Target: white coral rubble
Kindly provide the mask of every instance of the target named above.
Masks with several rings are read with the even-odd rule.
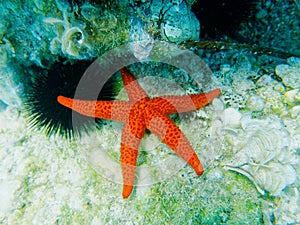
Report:
[[[271,117],[265,120],[251,119],[249,115],[244,115],[241,119],[241,129],[239,129],[235,132],[228,132],[224,135],[234,135],[233,142],[235,157],[225,164],[225,168],[242,174],[251,180],[256,185],[257,189],[261,194],[265,194],[267,192],[271,195],[278,196],[284,188],[295,182],[297,177],[296,172],[287,155],[292,154],[288,151],[289,141],[289,135],[278,117]]]

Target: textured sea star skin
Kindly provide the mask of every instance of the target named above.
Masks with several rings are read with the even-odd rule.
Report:
[[[129,100],[125,101],[121,100],[107,101],[102,100],[98,101],[81,100],[73,99],[62,96],[57,96],[57,101],[64,106],[69,108],[83,115],[97,118],[114,120],[124,123],[121,139],[120,159],[123,179],[123,198],[128,198],[132,191],[134,184],[134,178],[140,142],[144,135],[146,128],[156,135],[178,155],[186,161],[195,171],[198,175],[202,175],[204,171],[201,163],[189,142],[179,128],[168,116],[169,114],[185,112],[197,109],[210,103],[216,97],[220,94],[220,89],[215,89],[209,92],[205,93],[182,96],[177,96],[171,95],[158,97],[150,99],[143,89],[140,86],[131,73],[129,73],[125,68],[121,68],[121,73],[123,81]]]

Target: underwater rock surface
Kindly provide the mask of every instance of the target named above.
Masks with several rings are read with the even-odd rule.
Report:
[[[128,40],[128,30],[127,15],[119,4],[111,4],[109,9],[105,4],[101,3],[96,6],[92,5],[87,2],[79,7],[78,5],[70,5],[66,0],[52,0],[44,2],[33,0],[22,3],[15,1],[9,1],[1,2],[1,10],[0,17],[1,21],[6,21],[1,26],[0,33],[1,37],[5,36],[6,49],[8,57],[15,58],[18,63],[26,65],[36,65],[42,67],[48,67],[61,56],[71,59],[91,59],[106,51],[123,43]]]
[[[212,69],[210,83],[203,87],[196,83],[186,71],[158,63],[139,63],[130,67],[145,90],[152,95],[198,93],[204,89],[219,87],[223,94],[205,109],[171,117],[185,134],[205,167],[205,174],[200,178],[152,134],[146,134],[140,151],[137,183],[133,195],[125,202],[121,197],[122,184],[112,181],[121,175],[118,161],[122,124],[107,121],[103,128],[71,142],[57,136],[48,137],[38,130],[30,129],[24,115],[22,98],[24,94],[21,76],[23,72],[17,64],[46,67],[56,61],[60,55],[72,60],[91,58],[129,40],[131,34],[142,42],[137,51],[141,60],[146,59],[154,37],[162,37],[160,32],[165,30],[145,25],[142,15],[138,15],[137,27],[143,28],[138,35],[130,30],[125,13],[121,10],[117,12],[84,2],[79,8],[72,8],[67,1],[53,0],[47,2],[26,0],[22,6],[19,1],[4,1],[1,6],[0,47],[0,224],[9,224],[167,224],[297,224],[300,220],[300,141],[299,74],[299,58],[293,57],[286,59],[247,53],[239,50],[217,51],[194,50]],[[188,2],[179,1],[194,26],[186,27],[172,20],[163,23],[175,27],[167,38],[177,42],[196,37],[198,22],[191,19]],[[15,20],[16,26],[9,20],[3,18],[10,14]],[[121,91],[118,98],[127,98]],[[177,10],[173,3],[168,9]],[[206,75],[196,74],[201,80]],[[173,17],[183,16],[182,11]],[[168,50],[160,55],[169,55]],[[158,76],[162,79],[152,79]]]
[[[275,224],[290,223],[299,219],[299,166],[300,157],[298,152],[300,146],[299,117],[290,117],[289,110],[290,105],[284,103],[281,111],[265,110],[270,99],[265,86],[256,86],[248,76],[253,76],[252,68],[245,71],[243,66],[231,65],[231,69],[226,71],[226,76],[238,80],[242,86],[238,87],[226,82],[223,71],[216,71],[211,85],[221,87],[224,91],[224,95],[202,110],[184,115],[177,122],[186,135],[204,164],[206,171],[202,178],[196,177],[190,168],[182,166],[181,161],[163,144],[153,135],[146,136],[143,141],[139,161],[140,166],[135,191],[129,201],[122,200],[120,196],[122,185],[111,181],[116,179],[108,176],[121,176],[118,164],[121,123],[109,122],[101,129],[72,142],[55,137],[48,138],[43,134],[28,128],[22,114],[16,113],[16,109],[8,108],[0,113],[1,128],[0,137],[2,150],[0,169],[1,173],[0,188],[4,203],[1,206],[0,219],[2,223],[13,223],[17,221],[38,224],[47,221],[64,224],[85,222],[99,224],[113,224],[135,221],[139,224],[146,222],[168,222],[178,223],[189,221],[193,223],[241,223],[246,220],[251,224],[266,224],[275,220]],[[156,64],[145,66],[141,64],[131,67],[138,74],[149,75],[163,71],[162,77],[174,77],[177,83],[187,84],[180,89],[180,93],[196,91],[189,77],[185,77],[183,72]],[[240,94],[247,93],[257,96],[265,102],[264,109],[253,110],[246,104],[234,104],[224,100],[226,93]],[[147,78],[139,80],[141,84],[151,94],[178,93],[178,89],[170,83],[163,83]],[[152,213],[157,212],[157,208],[163,209],[154,218]],[[269,84],[275,86],[281,82],[273,80]],[[283,102],[285,92],[278,92]],[[103,164],[103,162],[115,162],[115,168],[112,163]],[[158,162],[162,163],[162,167],[156,167]],[[120,93],[120,98],[127,97]],[[173,167],[178,172],[170,171]],[[246,96],[241,102],[247,101]]]

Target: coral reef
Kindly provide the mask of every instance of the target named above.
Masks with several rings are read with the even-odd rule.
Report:
[[[282,82],[271,79],[268,84],[271,88],[255,83],[262,75],[254,73],[255,64],[251,62],[251,67],[228,61],[228,64],[216,72],[210,82],[215,86],[221,87],[224,93],[234,93],[244,97],[243,107],[229,106],[224,97],[217,99],[209,106],[201,110],[185,114],[175,120],[186,134],[206,168],[205,174],[200,178],[196,177],[190,168],[180,169],[184,165],[153,135],[147,134],[141,146],[141,154],[139,159],[138,180],[132,199],[125,201],[118,197],[122,187],[119,182],[115,183],[121,175],[118,163],[119,158],[120,124],[108,121],[103,128],[72,142],[54,137],[47,138],[37,130],[29,130],[22,116],[18,115],[12,107],[0,112],[0,145],[6,150],[1,152],[1,160],[0,169],[2,177],[0,184],[2,203],[0,217],[1,223],[13,223],[17,221],[24,223],[41,223],[46,220],[52,223],[66,224],[71,223],[98,223],[110,224],[135,222],[139,224],[150,221],[154,223],[168,222],[179,223],[186,221],[193,223],[209,223],[239,224],[246,221],[250,224],[272,224],[293,223],[299,219],[298,195],[299,191],[299,152],[300,146],[299,119],[290,116],[289,110],[297,105],[297,93],[273,88]],[[199,91],[192,87],[191,77],[182,70],[156,63],[130,66],[137,73],[142,87],[152,95],[173,94]],[[288,104],[282,104],[284,110],[280,112],[265,109],[274,91],[280,95],[280,101],[287,100]],[[161,77],[143,77],[153,74],[161,73]],[[120,92],[118,98],[127,97]]]
[[[126,14],[118,4],[111,4],[109,9],[105,4],[92,5],[87,2],[82,5],[70,5],[66,0],[54,0],[43,2],[33,0],[22,3],[16,1],[2,2],[0,16],[2,21],[7,21],[1,25],[0,36],[2,40],[1,47],[3,49],[3,43],[7,46],[11,46],[9,50],[10,57],[15,57],[16,62],[26,65],[30,65],[34,64],[43,67],[48,67],[61,56],[71,59],[92,59],[102,53],[110,49],[120,45],[128,40],[128,33],[129,27]],[[14,49],[13,54],[10,49]]]
[[[0,224],[7,224],[73,224],[142,224],[146,223],[161,224],[169,223],[178,224],[297,224],[300,220],[300,183],[299,178],[300,166],[300,129],[299,58],[265,48],[248,48],[244,45],[225,45],[221,42],[216,49],[211,41],[206,49],[197,48],[204,42],[189,43],[191,48],[212,68],[213,73],[188,74],[185,70],[160,63],[139,63],[131,66],[143,88],[151,95],[197,93],[211,87],[220,87],[223,95],[206,108],[178,116],[173,114],[174,120],[184,132],[203,163],[206,170],[202,177],[196,177],[191,168],[187,167],[179,160],[153,135],[147,133],[142,143],[138,165],[138,181],[131,198],[125,201],[118,197],[122,187],[118,180],[121,176],[118,162],[121,127],[118,123],[106,122],[102,130],[96,130],[75,140],[69,141],[55,136],[47,137],[38,130],[30,129],[24,117],[22,98],[24,81],[24,70],[12,63],[49,69],[62,55],[67,61],[66,66],[80,59],[91,59],[129,40],[138,42],[133,47],[136,51],[135,56],[141,60],[156,59],[170,55],[170,51],[162,46],[154,46],[152,41],[158,38],[178,43],[186,40],[197,39],[199,34],[198,23],[190,11],[191,1],[156,1],[152,8],[145,10],[150,4],[146,1],[111,1],[110,5],[83,2],[77,5],[61,0],[39,1],[35,0],[23,1],[12,0],[0,2],[0,134]],[[293,34],[285,18],[275,30],[265,29],[275,41],[264,38],[266,45],[273,46],[284,38],[279,33]],[[263,26],[268,26],[267,20],[276,10],[289,12],[292,6],[287,4],[281,9],[274,9],[273,2],[278,6],[285,2],[269,0],[262,2],[262,6],[271,11],[270,15],[262,11],[257,15]],[[176,52],[179,61],[194,69],[198,63],[188,61],[181,52]],[[298,24],[294,14],[290,12],[292,28]],[[280,43],[279,48],[286,44],[297,45],[298,41],[289,41]],[[155,48],[161,49],[157,55],[148,54]],[[120,92],[118,98],[126,98],[125,92]],[[33,82],[39,80],[34,76],[27,75]],[[248,36],[261,34],[261,29]],[[295,40],[300,33],[295,33]],[[131,12],[126,12],[127,6]]]
[[[1,152],[1,165],[0,169],[2,177],[0,188],[5,191],[0,193],[4,200],[0,216],[1,223],[14,223],[15,221],[38,224],[44,222],[65,224],[72,223],[104,224],[133,223],[142,224],[146,222],[159,223],[173,222],[174,223],[188,221],[192,223],[211,223],[216,220],[222,223],[240,223],[246,218],[250,225],[260,223],[262,215],[257,192],[252,188],[252,184],[241,176],[229,173],[220,168],[213,168],[207,171],[206,175],[200,179],[190,173],[189,167],[179,171],[165,182],[137,187],[134,199],[126,201],[116,197],[121,190],[121,186],[110,181],[94,170],[84,156],[89,151],[102,148],[109,152],[118,148],[118,141],[110,137],[118,135],[117,129],[112,129],[107,126],[105,130],[96,132],[80,141],[71,143],[61,139],[49,139],[39,132],[33,132],[26,128],[26,123],[21,119],[17,119],[16,114],[1,114],[1,121],[5,119],[12,128],[8,126],[5,132],[1,132],[1,140],[13,140],[4,145],[15,150],[13,154],[8,150]],[[167,153],[164,157],[170,157]]]
[[[1,8],[0,19],[6,22],[1,24],[0,30],[2,58],[5,63],[8,54],[8,56],[25,65],[30,65],[34,64],[43,67],[48,67],[58,60],[58,55],[69,59],[90,60],[109,50],[129,41],[135,41],[135,39],[131,39],[129,34],[132,29],[129,19],[135,17],[145,24],[145,30],[157,39],[171,41],[176,43],[188,40],[197,40],[199,36],[200,28],[199,22],[190,10],[189,5],[185,0],[175,3],[170,1],[162,2],[158,1],[152,4],[150,12],[144,14],[150,3],[145,3],[131,10],[128,15],[126,9],[135,3],[118,1],[107,3],[91,4],[87,2],[79,5],[72,5],[68,2],[64,0],[52,0],[43,3],[33,0],[21,4],[16,1],[5,2],[1,3]],[[138,35],[131,31],[131,35]],[[8,18],[14,18],[12,21]],[[155,32],[151,27],[154,27]]]
[[[214,121],[210,124],[210,120],[202,116],[201,119],[207,121],[210,128],[210,137],[209,144],[203,140],[198,148],[203,149],[209,147],[209,151],[202,156],[209,165],[218,166],[222,165],[225,169],[240,174],[250,180],[263,198],[262,204],[263,220],[265,224],[281,224],[292,223],[299,220],[299,208],[297,204],[297,200],[288,202],[287,198],[293,196],[297,197],[299,184],[299,139],[299,100],[298,95],[299,89],[293,86],[298,79],[287,79],[294,76],[300,58],[292,57],[285,60],[276,60],[272,62],[273,65],[266,66],[267,58],[259,57],[254,59],[243,53],[239,53],[246,63],[236,63],[234,50],[228,52],[216,53],[217,57],[213,55],[205,55],[208,63],[213,62],[212,66],[216,69],[215,75],[223,92],[222,101],[217,99],[213,104],[216,110],[213,114]],[[281,73],[276,73],[284,61],[288,69]],[[203,129],[203,123],[198,123],[198,127]],[[291,80],[292,84],[287,85],[287,80]],[[290,212],[283,207],[291,208]],[[193,117],[193,121],[197,121],[197,117]],[[205,154],[211,154],[210,158]],[[202,130],[199,135],[203,135]],[[211,147],[212,144],[217,146]]]

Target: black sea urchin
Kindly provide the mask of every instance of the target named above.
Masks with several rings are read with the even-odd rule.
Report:
[[[65,63],[61,60],[55,64],[48,70],[34,68],[34,77],[33,81],[29,83],[25,97],[25,108],[28,119],[29,117],[29,122],[32,127],[39,128],[45,131],[47,135],[58,134],[67,138],[71,138],[74,135],[80,135],[82,131],[88,131],[91,127],[95,126],[95,120],[98,127],[101,123],[101,120],[83,116],[61,105],[57,101],[57,96],[62,95],[70,97],[73,97],[78,83],[87,68],[91,63],[91,61],[78,61],[74,63],[69,62]],[[102,89],[99,95],[98,99],[113,99],[113,92],[112,77]]]

